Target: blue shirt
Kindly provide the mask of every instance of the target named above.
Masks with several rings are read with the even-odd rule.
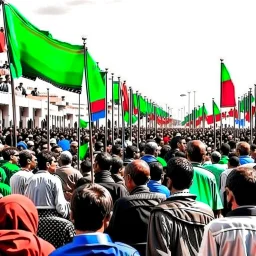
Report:
[[[158,161],[154,156],[150,155],[143,155],[145,156],[141,157],[141,160],[143,160],[149,164],[154,162],[158,162]]]
[[[239,160],[240,164],[241,165],[249,163],[254,163],[254,159],[253,159],[248,155],[244,155],[246,156],[239,156]]]
[[[70,149],[70,142],[68,140],[64,139],[62,141],[61,139],[58,143],[58,147],[59,145],[61,147],[63,151],[66,151]]]
[[[164,194],[166,197],[167,198],[171,197],[170,196],[170,192],[169,189],[165,186],[161,184],[154,180],[150,180],[147,185],[150,191],[151,192],[155,192]]]
[[[74,237],[72,242],[66,245],[59,248],[50,254],[50,256],[58,256],[73,255],[80,256],[99,255],[116,256],[114,255],[121,256],[138,256],[140,255],[135,249],[128,245],[118,242],[114,243],[108,234],[100,233],[90,233],[78,235]]]

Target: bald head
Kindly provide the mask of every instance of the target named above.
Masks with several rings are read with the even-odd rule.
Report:
[[[135,185],[139,186],[140,185],[146,185],[150,178],[150,170],[149,166],[145,161],[141,160],[134,160],[134,161],[128,164],[125,169],[125,175],[130,175],[131,178],[135,184]]]
[[[206,147],[204,143],[198,140],[195,140],[188,142],[187,147],[187,151],[188,157],[190,161],[197,162],[201,163],[202,162],[204,157],[206,154]]]

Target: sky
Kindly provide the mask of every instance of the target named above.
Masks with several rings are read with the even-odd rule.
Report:
[[[99,64],[102,69],[108,68],[110,72],[127,81],[127,85],[156,102],[164,108],[168,106],[173,109],[173,116],[178,118],[178,109],[186,107],[184,112],[188,112],[188,96],[180,97],[181,93],[186,95],[191,91],[191,107],[194,106],[194,92],[195,90],[196,106],[204,104],[211,113],[211,102],[213,97],[219,105],[220,95],[220,59],[223,59],[229,71],[236,88],[236,97],[240,96],[247,92],[256,82],[256,0],[250,0],[178,0],[61,0],[28,1],[24,0],[9,0],[28,20],[41,29],[50,31],[54,38],[74,44],[82,44],[81,37],[86,37],[88,49],[93,57]],[[78,97],[72,96],[75,101]],[[42,86],[46,85],[42,81]]]

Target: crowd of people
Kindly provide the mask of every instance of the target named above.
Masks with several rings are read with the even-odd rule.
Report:
[[[136,126],[131,135],[129,129],[125,130],[125,140],[122,142],[121,129],[115,129],[113,135],[109,129],[106,146],[104,127],[92,129],[93,162],[90,161],[90,151],[78,162],[78,134],[76,129],[54,129],[50,131],[50,146],[47,142],[47,131],[43,129],[19,129],[14,132],[11,128],[0,131],[0,255],[170,255],[256,255],[256,201],[253,196],[256,191],[256,137],[250,138],[250,130],[242,129],[234,135],[233,129],[223,129],[223,133],[217,132],[215,146],[213,129],[187,129],[165,128],[156,130],[141,128],[139,139]],[[81,129],[81,144],[90,143],[89,130]],[[17,138],[17,145],[13,145],[15,135]]]

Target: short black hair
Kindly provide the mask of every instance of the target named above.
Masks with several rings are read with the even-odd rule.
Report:
[[[15,147],[6,147],[8,148],[4,148],[2,151],[2,156],[4,160],[9,161],[10,161],[10,156],[14,155],[17,151],[18,153],[18,149]]]
[[[251,144],[250,146],[250,150],[253,151],[255,151],[256,149],[256,145],[255,144]]]
[[[161,180],[163,173],[163,166],[158,162],[153,162],[149,164],[150,170],[150,174],[151,180],[157,181]]]
[[[117,174],[119,172],[120,168],[124,167],[123,166],[123,162],[121,158],[119,157],[113,157],[112,159],[112,163],[111,170],[110,170],[112,174]]]
[[[91,183],[91,180],[88,179],[88,177],[83,177],[79,179],[78,180],[75,185],[75,189],[80,187],[81,186],[85,185],[86,184]]]
[[[91,172],[91,168],[92,164],[91,166],[91,161],[87,159],[83,161],[82,161],[80,165],[82,175],[83,173],[87,173]]]
[[[112,156],[108,153],[104,152],[100,152],[102,153],[97,154],[95,158],[95,162],[97,162],[97,165],[98,163],[100,169],[103,170],[110,170],[110,168],[112,164]]]
[[[228,155],[230,151],[230,145],[226,143],[223,143],[220,148],[220,152],[221,151],[223,155],[228,156]]]
[[[256,197],[251,195],[256,195],[256,170],[252,168],[242,167],[243,166],[240,167],[235,169],[228,175],[226,183],[226,187],[228,187],[233,193],[236,201],[239,206],[248,205],[256,205]]]
[[[47,167],[46,166],[47,162],[50,163],[52,162],[52,159],[54,156],[53,152],[46,150],[44,150],[40,152],[37,157],[38,161],[38,169],[41,170],[46,170]]]
[[[134,153],[137,153],[138,152],[138,148],[135,146],[128,146],[126,149],[125,153],[125,157],[128,158],[133,158],[134,157]]]
[[[193,178],[194,170],[192,165],[187,159],[179,157],[174,157],[169,160],[167,165],[167,169],[166,176],[172,180],[172,184],[174,188],[178,190],[189,189],[192,183]]]
[[[109,216],[111,212],[113,205],[112,197],[111,196],[107,189],[102,186],[98,184],[86,184],[83,186],[81,186],[74,191],[71,202],[71,207],[74,223],[75,229],[82,231],[96,231],[102,227],[104,218]]]
[[[112,146],[112,154],[119,155],[121,153],[122,149],[122,145],[118,144],[116,144]]]
[[[28,162],[29,159],[31,162],[32,158],[32,155],[29,151],[25,150],[23,152],[22,150],[19,154],[19,162],[20,166],[24,168],[25,167],[27,166]]]
[[[51,152],[54,152],[55,149],[60,148],[62,148],[60,146],[56,145],[51,148]]]
[[[100,151],[104,146],[103,142],[102,141],[98,141],[96,142],[94,148],[95,146],[95,151]]]
[[[185,137],[177,136],[173,138],[172,138],[170,142],[169,141],[171,148],[172,150],[173,148],[173,150],[177,148],[179,146],[177,144],[182,142],[182,141],[184,138]]]
[[[230,165],[230,166],[234,167],[238,167],[240,164],[239,158],[236,156],[231,156],[228,161],[228,162]]]

